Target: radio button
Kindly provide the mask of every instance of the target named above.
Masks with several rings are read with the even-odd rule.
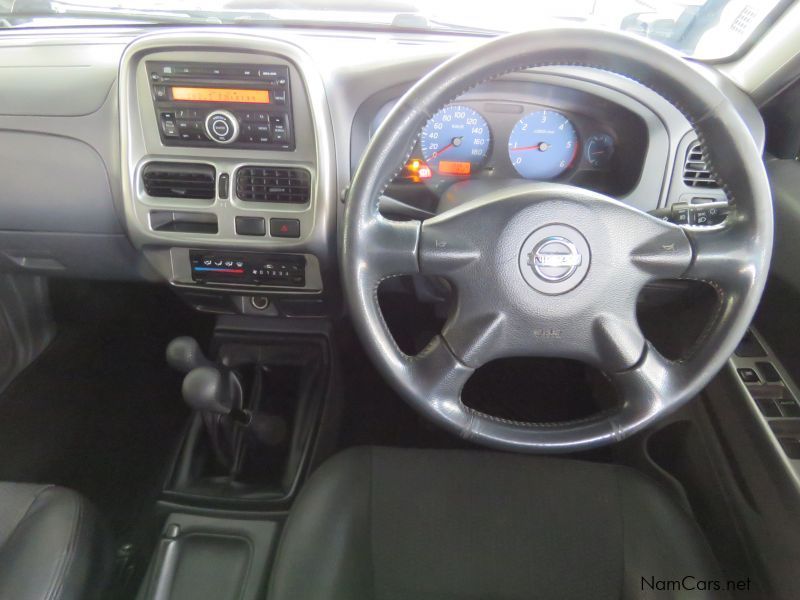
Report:
[[[237,137],[239,133],[239,125],[237,120],[234,115],[227,111],[223,110],[216,110],[209,114],[205,121],[205,131],[209,138],[218,143],[223,144],[228,144],[234,141]]]

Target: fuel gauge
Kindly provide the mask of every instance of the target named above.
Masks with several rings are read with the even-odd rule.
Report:
[[[609,164],[614,152],[614,139],[608,134],[603,133],[593,135],[586,140],[585,151],[586,159],[594,168],[604,168]]]

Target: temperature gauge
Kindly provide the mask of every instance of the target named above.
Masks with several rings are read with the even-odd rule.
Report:
[[[586,140],[585,151],[586,159],[594,168],[604,168],[609,164],[614,152],[614,139],[608,134],[603,133],[593,135]]]

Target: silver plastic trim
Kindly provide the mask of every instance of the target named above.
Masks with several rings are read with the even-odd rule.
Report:
[[[319,261],[309,261],[321,272],[305,274],[309,279],[321,282],[321,274],[334,259],[336,218],[336,164],[331,117],[322,79],[308,54],[301,48],[288,41],[243,33],[204,28],[161,31],[136,38],[123,52],[119,69],[120,155],[125,223],[132,243],[143,252],[165,278],[176,284],[174,273],[151,254],[158,248],[220,248],[238,251],[290,252],[316,256]],[[296,151],[245,150],[221,148],[162,147],[159,153],[148,152],[142,129],[144,111],[153,111],[152,105],[140,106],[137,94],[137,71],[141,62],[150,54],[172,52],[212,53],[230,59],[232,55],[251,55],[253,60],[284,61],[294,68],[302,89],[295,89],[295,107],[304,102],[311,116],[311,138],[298,139]],[[140,193],[138,176],[143,165],[154,160],[206,163],[231,174],[231,189],[228,200],[216,198],[213,202],[151,198]],[[283,166],[305,168],[312,174],[311,201],[305,205],[282,205],[258,206],[236,199],[233,185],[236,170],[243,165]],[[211,235],[152,231],[148,216],[151,209],[193,210],[215,213],[221,221],[219,234]],[[227,226],[238,216],[250,215],[299,218],[303,226],[300,239],[238,236]],[[304,160],[303,143],[311,160]]]

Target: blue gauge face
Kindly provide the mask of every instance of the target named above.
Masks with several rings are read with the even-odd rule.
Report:
[[[428,122],[422,131],[420,145],[423,156],[428,165],[436,172],[442,175],[457,176],[468,176],[482,166],[488,154],[491,140],[489,127],[485,119],[477,112],[471,108],[459,105],[452,105],[444,108],[435,114]]]
[[[550,110],[540,110],[529,114],[517,122],[510,135],[508,145],[510,162],[521,176],[528,179],[547,180],[555,178],[566,170],[572,163],[577,153],[578,147],[577,135],[571,122],[561,113]]]

